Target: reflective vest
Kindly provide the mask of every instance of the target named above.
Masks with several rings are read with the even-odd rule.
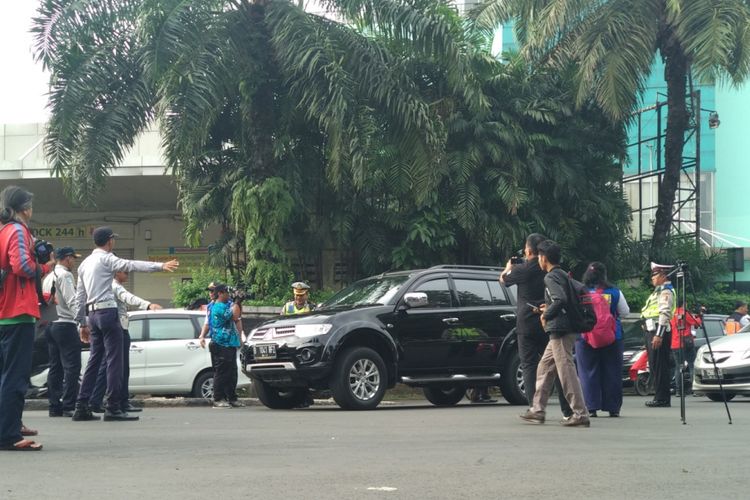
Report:
[[[673,317],[676,310],[675,292],[671,284],[667,283],[656,288],[652,294],[648,298],[641,312],[641,318],[658,318],[660,313],[659,308],[659,297],[663,290],[668,290],[673,294],[672,315]]]
[[[294,301],[291,301],[286,303],[282,310],[282,315],[291,315],[300,314],[304,313],[311,312],[313,308],[309,302],[305,302],[305,304],[301,307],[299,309]]]

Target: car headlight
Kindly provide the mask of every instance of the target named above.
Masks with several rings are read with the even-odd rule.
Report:
[[[325,334],[332,328],[333,324],[307,324],[303,325],[295,325],[295,330],[294,334],[299,338],[305,338],[312,337]]]

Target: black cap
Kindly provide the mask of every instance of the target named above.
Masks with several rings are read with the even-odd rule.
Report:
[[[73,247],[65,246],[67,247],[60,247],[55,250],[55,256],[57,260],[61,260],[68,256],[73,256],[77,258],[81,258],[81,255],[76,253]]]
[[[112,238],[117,238],[120,236],[112,231],[111,227],[103,226],[96,228],[93,232],[93,237],[94,243],[98,246],[104,246]]]
[[[228,287],[226,284],[220,283],[215,283],[214,286],[213,291],[217,292],[228,292]]]

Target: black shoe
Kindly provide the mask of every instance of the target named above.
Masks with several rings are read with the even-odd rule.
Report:
[[[62,416],[65,417],[71,417],[74,415],[74,411],[72,410],[63,410],[62,412]]]
[[[619,413],[620,412],[609,412],[609,417],[611,417],[615,418],[620,416]]]
[[[127,413],[142,412],[142,408],[131,405],[133,404],[128,404],[125,410]]]
[[[670,401],[658,400],[653,400],[645,403],[645,406],[650,407],[671,407],[671,405]]]
[[[120,410],[107,410],[104,414],[103,421],[132,421],[139,420],[139,416],[134,416]]]
[[[90,421],[99,420],[101,417],[93,415],[91,411],[87,405],[83,405],[77,404],[74,412],[72,415],[72,421]]]
[[[62,417],[63,415],[63,411],[61,410],[49,410],[48,414],[50,418],[51,417]]]
[[[105,413],[105,409],[101,406],[92,406],[91,408],[90,406],[90,411],[94,413]]]
[[[592,418],[596,418],[598,417],[597,412],[596,410],[589,410],[589,417]]]

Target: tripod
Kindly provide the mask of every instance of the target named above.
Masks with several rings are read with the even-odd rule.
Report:
[[[688,364],[685,352],[684,338],[682,332],[687,328],[686,319],[686,315],[688,310],[687,303],[687,287],[690,287],[691,295],[694,303],[700,312],[691,276],[686,262],[678,261],[674,269],[667,276],[675,275],[675,292],[676,296],[682,304],[682,313],[677,316],[677,333],[679,337],[680,365],[678,386],[680,393],[680,404],[681,420],[683,424],[686,424],[685,386],[685,374],[688,370]],[[701,318],[700,325],[710,356],[711,361],[717,374],[719,373],[716,363],[711,344],[702,318],[702,314],[698,313]],[[728,418],[728,423],[732,425],[732,420],[723,385],[721,375],[718,379],[720,390]]]

